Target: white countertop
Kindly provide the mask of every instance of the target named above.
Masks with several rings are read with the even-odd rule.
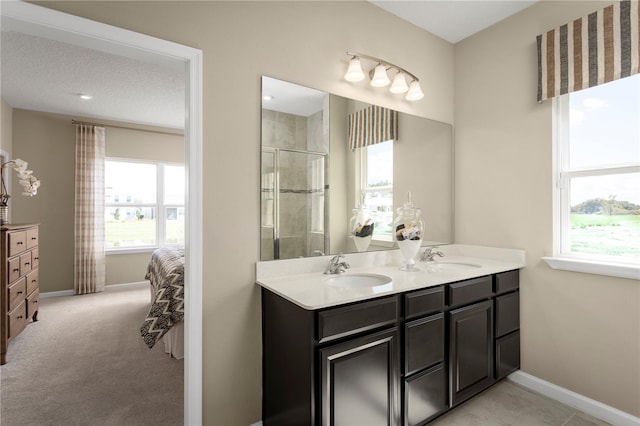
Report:
[[[370,288],[349,288],[327,285],[326,281],[337,276],[322,274],[332,256],[328,256],[258,262],[256,266],[257,284],[308,310],[314,310],[438,285],[521,268],[525,266],[525,252],[521,250],[462,245],[447,245],[438,248],[446,255],[435,262],[416,262],[417,272],[406,272],[399,269],[403,264],[399,250],[390,250],[362,253],[345,254],[346,261],[352,266],[342,275],[359,274],[379,274],[389,276],[392,280],[391,284]],[[474,264],[480,266],[475,268],[431,272],[431,265],[450,262]]]

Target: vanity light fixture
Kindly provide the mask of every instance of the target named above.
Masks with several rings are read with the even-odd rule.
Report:
[[[363,80],[365,76],[361,64],[361,58],[378,63],[369,73],[371,86],[376,87],[386,87],[391,81],[387,72],[393,68],[396,72],[393,81],[389,89],[391,93],[397,94],[406,93],[405,99],[411,101],[422,99],[424,95],[420,87],[419,79],[413,74],[401,67],[371,56],[352,52],[347,52],[351,59],[346,73],[344,79],[350,82],[357,82]],[[407,86],[407,75],[411,80]]]
[[[86,94],[79,94],[78,96],[83,100],[90,100],[94,97],[93,96]]]

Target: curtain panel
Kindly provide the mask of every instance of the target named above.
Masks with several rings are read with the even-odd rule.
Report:
[[[349,115],[348,120],[349,149],[352,150],[383,142],[390,140],[397,140],[398,128],[398,112],[378,106],[370,106],[366,108]]]
[[[538,62],[538,89],[537,96],[538,102],[571,92],[591,87],[635,74],[639,72],[640,44],[640,2],[624,0],[537,36]]]
[[[76,124],[75,174],[75,209],[74,232],[75,240],[74,263],[74,294],[84,294],[104,291],[105,286],[105,261],[104,238],[105,191],[104,184],[105,156],[105,128],[92,125]]]

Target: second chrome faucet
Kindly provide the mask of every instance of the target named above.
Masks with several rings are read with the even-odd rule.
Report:
[[[345,260],[344,255],[340,254],[331,258],[328,266],[324,273],[325,274],[339,274],[345,272],[345,270],[350,268],[350,266]]]

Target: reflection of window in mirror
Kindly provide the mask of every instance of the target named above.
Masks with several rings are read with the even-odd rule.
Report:
[[[393,140],[380,143],[357,149],[356,156],[356,168],[358,172],[357,199],[356,205],[360,204],[360,200],[364,200],[365,207],[371,212],[376,224],[373,235],[373,241],[392,243],[393,205]]]

